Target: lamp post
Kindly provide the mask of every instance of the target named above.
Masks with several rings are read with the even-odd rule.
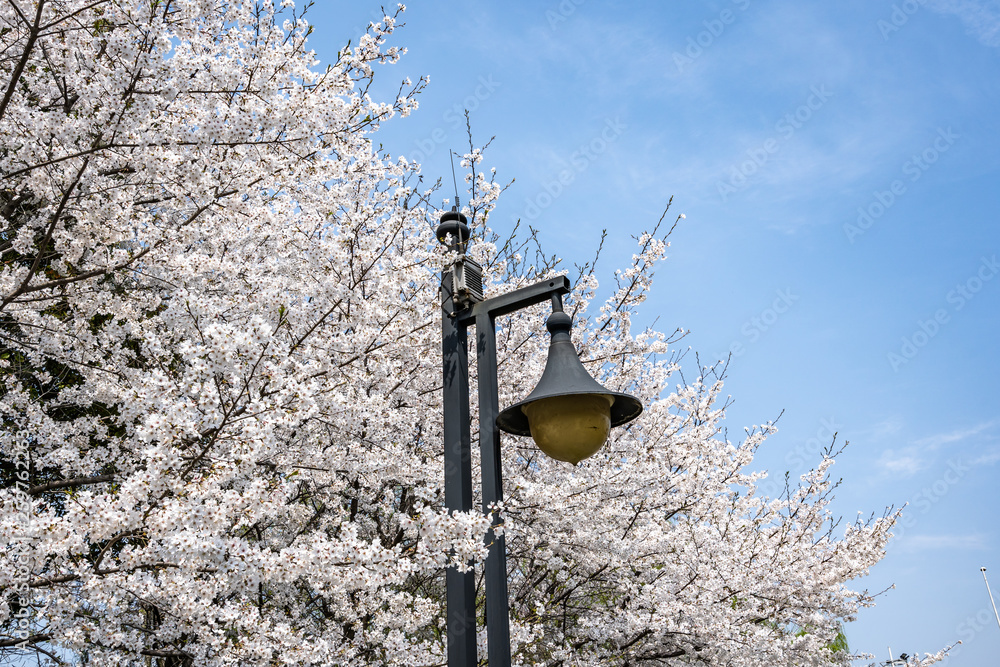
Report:
[[[468,362],[468,328],[475,326],[478,368],[479,434],[483,512],[502,499],[502,468],[499,431],[531,437],[548,456],[575,464],[598,451],[607,439],[610,428],[629,422],[642,412],[641,402],[632,396],[607,390],[589,375],[581,363],[569,336],[573,319],[562,311],[562,296],[570,291],[570,281],[562,275],[489,299],[483,299],[481,268],[464,254],[470,233],[466,217],[454,208],[442,215],[435,236],[457,254],[457,260],[442,274],[442,323],[445,501],[448,511],[472,511],[471,425]],[[523,401],[499,412],[495,319],[545,301],[552,301],[553,313],[545,323],[552,337],[546,366],[538,385]],[[511,661],[505,539],[491,530],[486,538],[490,548],[485,563],[485,596],[489,667],[509,667]],[[447,656],[449,667],[473,667],[477,664],[475,584],[473,571],[460,572],[454,566],[446,570]]]
[[[998,613],[996,605],[991,592],[986,574],[986,567],[980,567],[983,576],[995,615],[999,628],[1000,626],[1000,613]]]

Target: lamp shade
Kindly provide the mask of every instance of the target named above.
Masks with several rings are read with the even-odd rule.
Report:
[[[639,416],[643,409],[640,401],[633,396],[608,390],[590,376],[580,360],[570,336],[572,318],[560,310],[552,312],[546,323],[551,339],[546,366],[536,387],[526,398],[502,411],[497,418],[497,425],[501,430],[516,435],[531,436],[542,451],[553,458],[575,464],[599,451],[606,441],[610,428],[624,424]]]

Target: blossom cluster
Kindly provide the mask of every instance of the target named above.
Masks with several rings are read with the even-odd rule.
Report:
[[[77,656],[87,664],[308,665],[439,665],[445,661],[444,570],[482,566],[490,516],[447,512],[443,505],[439,276],[449,257],[432,236],[432,191],[416,188],[419,166],[392,158],[371,139],[383,121],[412,112],[426,79],[404,85],[389,104],[367,94],[376,71],[404,53],[389,45],[398,17],[389,14],[321,69],[307,42],[311,27],[287,0],[12,0],[1,6],[0,193],[0,464],[0,650]],[[647,411],[594,458],[576,467],[546,459],[526,440],[504,441],[502,527],[509,549],[512,631],[516,664],[844,664],[848,656],[834,645],[841,624],[872,600],[847,586],[881,558],[894,514],[832,532],[826,459],[782,498],[759,497],[752,454],[772,428],[767,425],[735,444],[722,437],[721,381],[708,371],[692,383],[676,383],[675,337],[631,326],[667,246],[663,232],[641,235],[637,252],[606,303],[595,303],[596,276],[585,269],[568,299],[583,362],[606,386],[640,395]],[[487,222],[503,191],[476,148],[463,157],[476,241],[468,251],[483,263],[491,295],[551,274],[556,262],[491,233]],[[541,310],[533,309],[498,321],[502,405],[521,399],[541,375],[546,353]]]

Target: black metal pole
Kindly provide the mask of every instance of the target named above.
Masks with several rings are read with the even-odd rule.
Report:
[[[449,512],[456,511],[467,512],[472,510],[471,446],[468,365],[468,326],[455,316],[456,305],[452,291],[453,273],[447,270],[442,277],[443,393],[445,488],[445,505]],[[460,572],[454,566],[446,569],[447,611],[447,651],[449,667],[475,667],[477,663],[475,591],[474,571]]]
[[[476,318],[479,413],[483,513],[489,512],[492,504],[503,500],[502,483],[502,467],[499,430],[495,422],[499,412],[495,324],[493,316],[484,309]],[[485,562],[486,616],[489,667],[510,667],[511,661],[505,537],[490,530],[487,536],[489,551]],[[493,515],[493,525],[499,524],[499,516]]]
[[[443,393],[444,427],[445,503],[449,511],[468,511],[472,510],[471,447],[468,364],[468,327],[475,324],[477,337],[478,385],[480,413],[480,438],[483,509],[486,513],[492,503],[502,500],[502,467],[499,436],[496,420],[499,410],[495,319],[568,292],[570,282],[562,275],[461,309],[453,293],[454,273],[449,269],[442,275]],[[488,662],[490,667],[509,667],[511,662],[505,540],[491,531],[486,535],[490,545],[485,567]],[[447,604],[447,654],[449,667],[473,667],[477,664],[475,583],[473,570],[462,574],[454,566],[446,570]],[[439,230],[439,238],[445,235]]]
[[[458,316],[462,325],[474,324],[476,328],[482,489],[483,511],[488,512],[491,504],[503,500],[502,481],[502,460],[500,446],[500,434],[496,421],[499,411],[496,334],[495,323],[496,318],[569,293],[569,280],[561,276],[513,291],[473,305]],[[511,660],[506,554],[505,538],[494,534],[492,530],[487,534],[489,549],[485,564],[486,616],[489,667],[510,667]],[[495,516],[494,525],[500,520]]]

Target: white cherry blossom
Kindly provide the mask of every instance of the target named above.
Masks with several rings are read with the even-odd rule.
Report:
[[[372,136],[383,122],[412,112],[427,78],[404,85],[388,104],[368,95],[373,75],[404,52],[384,44],[398,17],[387,16],[322,68],[308,46],[309,24],[289,0],[8,0],[0,5],[0,216],[0,390],[2,482],[0,493],[0,649],[97,665],[441,665],[445,662],[444,567],[481,567],[490,517],[478,512],[448,514],[443,505],[439,275],[449,258],[433,236],[435,193],[418,187],[418,167],[378,150]],[[586,266],[567,300],[583,362],[606,386],[640,395],[647,411],[594,457],[576,467],[544,458],[528,440],[505,439],[503,520],[508,549],[514,658],[517,665],[843,665],[849,657],[833,645],[841,626],[874,598],[851,583],[882,558],[894,511],[838,528],[830,515],[830,457],[777,498],[761,497],[753,454],[774,426],[757,426],[739,443],[723,438],[722,381],[711,368],[680,378],[676,336],[632,326],[668,244],[660,228],[638,237],[638,249],[606,303],[596,303],[597,276]],[[557,267],[526,240],[495,238],[487,221],[503,190],[477,147],[462,156],[475,235],[470,254],[483,263],[490,295],[549,276]],[[541,375],[547,348],[541,308],[499,321],[501,406],[523,398]]]

